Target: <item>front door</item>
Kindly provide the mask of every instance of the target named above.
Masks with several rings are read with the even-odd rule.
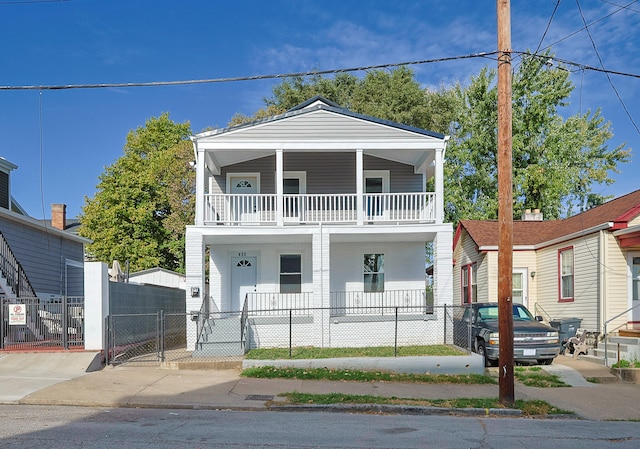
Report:
[[[232,195],[230,205],[230,215],[235,222],[252,222],[257,221],[259,209],[259,199],[257,194],[259,193],[259,182],[258,175],[243,174],[229,175],[229,191]]]
[[[640,329],[640,252],[629,253],[628,260],[631,274],[630,285],[630,292],[628,302],[628,306],[631,310],[629,312],[628,320],[630,328]]]
[[[240,312],[243,306],[245,297],[247,293],[251,293],[256,291],[257,273],[257,257],[253,256],[241,256],[237,257],[232,257],[231,284],[232,286],[231,293],[230,312]]]
[[[512,277],[512,293],[513,303],[521,304],[528,308],[528,297],[527,293],[528,289],[527,280],[527,269],[514,269]]]

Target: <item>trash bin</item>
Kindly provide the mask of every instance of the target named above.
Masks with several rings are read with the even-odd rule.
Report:
[[[569,339],[575,336],[577,329],[580,327],[582,319],[580,318],[568,318],[564,319],[553,319],[548,322],[552,327],[558,331],[560,343],[562,348],[562,352],[564,352],[565,345]]]

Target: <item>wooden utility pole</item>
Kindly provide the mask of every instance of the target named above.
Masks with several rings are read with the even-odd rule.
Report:
[[[498,152],[497,156],[498,170],[498,211],[499,233],[498,264],[499,342],[499,399],[502,404],[510,406],[514,403],[514,373],[512,291],[513,227],[512,157],[512,76],[511,51],[510,0],[497,0],[498,60]]]

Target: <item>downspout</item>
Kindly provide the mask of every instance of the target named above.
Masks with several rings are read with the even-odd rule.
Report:
[[[597,309],[599,314],[596,318],[597,330],[603,332],[603,324],[606,319],[606,307],[607,303],[606,292],[606,285],[607,279],[606,275],[605,262],[607,259],[607,235],[605,230],[600,230],[599,247],[599,255],[598,259],[599,273],[599,280],[598,299],[599,305]]]

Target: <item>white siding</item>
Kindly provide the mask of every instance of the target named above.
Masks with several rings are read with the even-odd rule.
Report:
[[[246,128],[239,128],[215,139],[219,141],[231,142],[235,140],[270,141],[296,141],[303,137],[305,141],[314,140],[325,142],[332,141],[361,140],[363,136],[367,136],[367,140],[396,139],[417,140],[421,141],[437,139],[420,134],[347,116],[326,111],[317,111],[311,113],[292,117]]]
[[[602,322],[603,323],[628,309],[628,289],[630,280],[628,277],[628,267],[626,257],[626,252],[621,249],[616,238],[611,233],[603,232],[606,243],[606,258],[603,258],[603,264],[601,268],[604,280],[604,304],[605,310]],[[607,325],[608,332],[621,326],[627,322],[627,313]]]
[[[638,225],[640,225],[640,215],[638,215],[628,222],[627,227],[632,227]]]
[[[538,251],[538,267],[536,279],[538,289],[537,296],[537,303],[542,309],[541,314],[547,319],[582,318],[582,326],[591,330],[598,329],[599,317],[599,257],[600,251],[598,233],[558,244]],[[574,302],[559,302],[559,292],[558,249],[573,247],[574,253]]]
[[[475,242],[470,237],[467,232],[463,230],[462,235],[455,249],[453,257],[456,262],[453,271],[453,304],[458,305],[462,303],[462,296],[461,271],[462,267],[473,263],[477,263],[477,293],[478,301],[483,302],[488,301],[491,286],[489,280],[489,267],[487,253],[478,253]]]
[[[339,243],[331,245],[331,291],[335,292],[348,291],[363,291],[363,258],[365,253],[384,253],[384,268],[385,290],[416,290],[425,288],[425,255],[424,242],[416,242],[384,243],[371,242],[367,243]]]

